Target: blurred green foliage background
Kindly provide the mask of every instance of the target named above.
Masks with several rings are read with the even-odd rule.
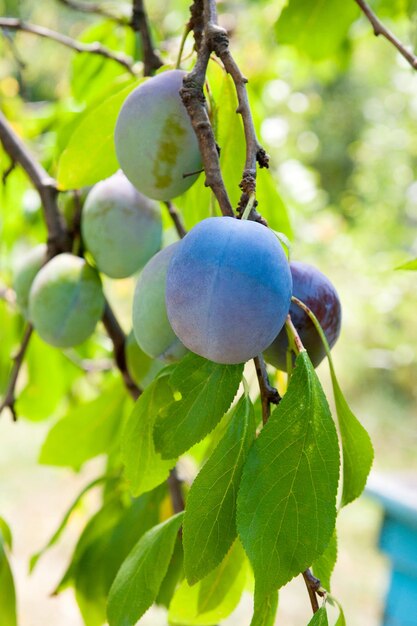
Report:
[[[250,101],[262,141],[271,157],[272,180],[262,171],[259,180],[259,209],[277,229],[289,231],[287,214],[292,225],[292,257],[316,264],[336,285],[343,304],[343,331],[334,353],[339,378],[349,402],[370,433],[375,446],[375,469],[384,471],[417,470],[417,390],[416,273],[396,270],[397,265],[417,256],[417,75],[386,41],[374,38],[369,23],[361,16],[353,0],[337,3],[338,15],[320,15],[316,22],[299,22],[288,16],[277,22],[283,3],[276,0],[226,0],[219,2],[220,23],[230,31],[232,51],[249,82]],[[27,34],[3,32],[0,37],[0,107],[52,175],[57,175],[61,155],[79,123],[107,98],[132,82],[122,66],[98,56],[78,55],[56,43]],[[109,358],[112,346],[100,328],[92,340],[78,349],[64,354],[33,339],[23,373],[17,411],[27,421],[13,426],[3,414],[0,424],[1,446],[7,451],[0,456],[0,467],[5,490],[0,499],[0,512],[12,522],[43,503],[35,517],[38,521],[50,501],[62,511],[69,501],[57,492],[64,484],[72,494],[84,481],[65,470],[42,469],[30,477],[43,438],[51,424],[82,400],[91,399],[114,384],[112,373],[85,373],[79,366],[82,359]],[[341,560],[336,573],[353,581],[347,592],[345,581],[338,591],[351,625],[376,624],[384,585],[379,558],[370,552],[366,561],[376,574],[357,581],[364,537],[369,539],[367,550],[375,539],[379,512],[366,502],[343,511],[341,522]],[[7,176],[0,193],[0,288],[3,294],[11,284],[13,267],[24,251],[46,237],[38,196],[18,167]],[[96,41],[140,59],[141,49],[131,30],[100,17],[70,10],[57,0],[0,0],[0,16],[16,16],[88,41]],[[213,91],[218,109],[218,131],[225,149],[221,159],[231,196],[238,198],[242,158],[241,124],[232,109],[227,84],[219,87],[213,68]],[[151,0],[148,7],[155,40],[167,64],[175,63],[183,27],[188,17],[188,0]],[[417,16],[415,2],[375,0],[371,6],[407,45],[413,46],[417,35]],[[5,391],[10,369],[10,354],[17,348],[24,321],[6,301],[0,299],[0,395]],[[121,317],[125,331],[129,331],[133,280],[105,281],[106,292]],[[201,180],[194,194],[177,202],[190,226],[214,209]],[[36,523],[30,532],[34,544],[23,548],[31,554],[48,534],[43,526],[38,537]],[[116,2],[102,3],[116,14],[130,17],[130,3]],[[192,67],[191,39],[185,47],[183,68]],[[0,147],[0,173],[6,172],[11,162]],[[62,612],[59,624],[76,624],[78,619],[69,607],[68,622]],[[25,606],[22,624],[39,624]],[[327,364],[322,364],[318,372],[328,386]],[[284,624],[291,625],[292,614],[283,605]],[[166,241],[175,236],[167,219]],[[16,487],[16,476],[29,488]],[[83,476],[95,475],[89,464]],[[23,532],[21,522],[17,521],[16,532]],[[23,566],[18,565],[19,577],[23,579]],[[352,552],[359,561],[349,561]],[[47,528],[54,528],[56,516]]]

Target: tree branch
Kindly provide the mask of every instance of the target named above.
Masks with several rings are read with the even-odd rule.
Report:
[[[143,51],[144,75],[148,76],[153,74],[155,70],[159,69],[163,64],[163,62],[155,50],[153,45],[152,38],[147,15],[144,4],[144,0],[133,0],[132,5],[132,15],[130,24],[134,32],[140,33]]]
[[[270,416],[270,403],[279,404],[281,397],[277,389],[271,385],[269,379],[264,359],[261,354],[253,359],[254,361],[255,367],[259,385],[261,397],[263,423],[265,426]]]
[[[129,57],[121,53],[109,49],[103,46],[98,42],[86,43],[78,41],[68,36],[45,27],[27,23],[17,18],[4,17],[6,18],[0,18],[0,28],[6,30],[11,30],[20,31],[35,35],[55,41],[73,50],[78,53],[87,53],[96,54],[118,63],[127,69],[133,75],[135,75],[133,64],[133,60]]]
[[[303,577],[309,596],[313,612],[314,614],[319,610],[319,606],[317,596],[324,597],[325,593],[320,589],[321,585],[320,580],[315,577],[309,568],[302,573]]]
[[[223,215],[234,217],[233,209],[225,187],[220,168],[219,149],[216,143],[213,130],[208,115],[203,91],[207,67],[211,53],[207,36],[207,30],[209,19],[212,15],[212,6],[210,2],[205,1],[204,8],[204,18],[201,13],[203,6],[202,0],[195,0],[191,10],[192,17],[191,22],[197,24],[201,27],[202,19],[204,19],[204,30],[200,40],[195,34],[196,43],[200,41],[197,53],[197,60],[193,70],[183,79],[183,87],[179,93],[187,110],[198,141],[203,163],[206,180],[205,184],[210,187],[216,197]]]
[[[381,36],[388,40],[408,62],[414,69],[417,69],[417,57],[387,28],[384,25],[364,0],[355,0],[358,5],[372,26],[375,36]]]
[[[13,130],[0,110],[0,140],[13,162],[18,163],[24,169],[40,196],[45,220],[48,232],[48,254],[50,258],[59,252],[71,250],[71,242],[57,207],[57,190],[55,181],[48,174],[44,169],[32,156],[22,141]]]
[[[16,399],[15,394],[16,387],[20,371],[24,360],[25,354],[31,338],[33,330],[33,326],[29,323],[28,323],[24,332],[23,338],[19,350],[13,358],[14,361],[9,381],[5,396],[0,406],[0,415],[5,408],[9,408],[12,414],[13,420],[17,422],[17,416],[15,408],[15,403]]]
[[[131,396],[135,400],[141,395],[142,391],[133,380],[128,371],[126,360],[125,347],[126,337],[108,302],[106,301],[104,314],[102,320],[108,334],[113,344],[115,362],[122,375],[124,383]]]
[[[129,19],[126,17],[116,15],[104,8],[104,6],[99,3],[86,2],[82,2],[77,0],[59,0],[59,2],[70,8],[80,12],[99,15],[117,23],[124,26],[129,26]]]
[[[186,229],[181,216],[179,212],[176,208],[171,201],[167,201],[164,203],[173,222],[177,232],[180,238],[183,238],[187,233]]]
[[[226,31],[213,23],[209,23],[207,31],[207,35],[209,39],[209,47],[221,60],[226,71],[231,77],[235,85],[238,101],[237,113],[241,115],[243,123],[246,145],[246,158],[240,186],[242,193],[239,204],[239,215],[243,214],[250,197],[256,189],[257,162],[261,167],[269,168],[269,158],[265,151],[258,141],[250,108],[246,85],[248,81],[242,74],[229,49],[229,39]],[[251,213],[252,218],[265,224],[265,220],[253,209]],[[215,16],[214,10],[211,14]]]

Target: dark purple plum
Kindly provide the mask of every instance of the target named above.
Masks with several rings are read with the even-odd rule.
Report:
[[[316,268],[308,264],[300,262],[291,262],[290,267],[293,283],[293,295],[306,304],[312,311],[320,323],[331,349],[339,337],[341,326],[341,304],[335,288],[328,278]],[[309,317],[297,304],[291,303],[290,314],[295,327],[314,367],[318,366],[325,356],[325,349],[318,333]],[[287,371],[286,358],[288,343],[287,334],[284,327],[269,347],[265,352],[265,359],[280,370]]]
[[[271,231],[258,223],[226,217],[214,217],[205,219],[194,227],[177,246],[168,268],[166,290],[166,300],[168,317],[175,334],[187,348],[203,357],[218,363],[233,364],[245,362],[265,350],[282,327],[288,313],[292,289],[292,282],[288,262],[279,241]]]

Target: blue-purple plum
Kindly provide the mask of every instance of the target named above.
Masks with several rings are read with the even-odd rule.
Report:
[[[167,269],[173,255],[180,243],[176,242],[157,253],[146,265],[139,277],[135,291],[133,305],[133,328],[136,339],[141,349],[150,356],[168,362],[174,362],[186,354],[187,350],[175,334],[169,322],[167,315],[165,299]]]
[[[272,341],[284,324],[289,310],[292,287],[291,275],[285,254],[276,236],[268,229],[258,223],[227,217],[206,218],[194,227],[179,244],[170,263],[167,275],[166,298],[168,317],[174,331],[184,345],[192,351],[212,361],[225,364],[235,364],[245,362],[261,353]]]
[[[92,333],[103,314],[105,302],[100,279],[96,270],[89,266],[84,259],[67,253],[63,253],[55,257],[42,267],[36,276],[32,284],[29,296],[29,317],[40,337],[47,343],[62,348],[75,346],[86,340]]]
[[[16,296],[16,302],[22,313],[27,318],[28,316],[29,294],[31,286],[35,277],[42,267],[46,260],[47,250],[46,244],[39,244],[30,250],[20,258],[16,265],[13,280],[13,285]]]
[[[161,248],[162,234],[162,224],[159,204],[140,193],[120,170],[112,176],[96,184],[87,196],[83,209],[81,226],[84,244],[91,253],[99,270],[111,278],[124,278],[130,276],[141,268]]]
[[[201,168],[201,157],[197,140],[186,109],[179,94],[185,72],[180,70],[169,70],[148,79],[129,94],[121,109],[117,120],[115,132],[115,144],[117,157],[121,168],[132,183],[140,192],[153,199],[166,201],[183,193],[197,180],[198,172]]]
[[[316,268],[308,264],[300,262],[291,262],[290,266],[293,282],[293,295],[306,304],[316,316],[323,330],[330,347],[334,346],[339,336],[341,327],[341,305],[336,289],[327,277]],[[290,310],[291,319],[296,329],[314,367],[318,366],[325,356],[325,349],[318,333],[308,315],[295,303],[291,303]],[[287,366],[286,358],[288,346],[288,338],[284,328],[265,352],[265,359],[280,370],[287,371]]]

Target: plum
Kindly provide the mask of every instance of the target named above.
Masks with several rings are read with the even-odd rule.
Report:
[[[105,302],[99,274],[81,258],[65,252],[53,258],[39,271],[34,280],[29,295],[29,317],[39,335],[45,342],[57,347],[70,347],[80,344],[90,336],[103,313]]]
[[[179,244],[173,255],[167,274],[166,298],[168,317],[174,331],[185,346],[201,356],[218,363],[235,364],[247,361],[263,351],[282,328],[289,310],[292,287],[291,275],[285,254],[276,236],[270,230],[258,223],[227,217],[214,217],[205,219],[194,227]]]
[[[196,181],[201,167],[201,157],[197,140],[188,115],[179,94],[185,72],[180,70],[170,70],[152,77],[140,85],[128,96],[121,109],[117,120],[115,132],[115,144],[117,157],[121,168],[132,183],[140,192],[153,199],[166,201],[183,193]]]
[[[161,248],[162,232],[162,225],[160,207],[158,203],[146,197],[135,189],[123,173],[120,171],[112,176],[96,184],[88,195],[83,208],[81,226],[84,243],[94,258],[98,269],[111,278],[124,278],[130,276],[141,268]]]
[[[136,340],[133,330],[127,336],[125,345],[126,359],[127,366],[129,373],[138,386],[146,387],[155,377],[164,366],[164,363],[148,356],[139,346]]]
[[[166,279],[167,269],[173,254],[181,243],[177,242],[163,249],[150,260],[141,273],[135,290],[133,306],[133,327],[136,340],[144,352],[150,356],[168,362],[174,362],[186,354],[187,350],[174,333],[168,320],[165,301]]]
[[[289,263],[293,281],[293,295],[306,304],[312,311],[320,323],[331,349],[334,345],[340,333],[341,323],[341,304],[335,288],[328,278],[316,268],[306,263],[296,261]],[[291,303],[290,314],[295,327],[314,367],[318,366],[325,356],[325,350],[319,335],[307,314],[295,303]],[[287,370],[286,356],[288,345],[287,333],[284,327],[265,352],[265,359],[279,369],[285,371]]]
[[[20,259],[16,265],[13,281],[13,285],[16,295],[16,302],[22,313],[27,318],[28,316],[29,294],[31,286],[35,277],[45,262],[46,258],[47,250],[46,244],[39,244],[30,250]]]

